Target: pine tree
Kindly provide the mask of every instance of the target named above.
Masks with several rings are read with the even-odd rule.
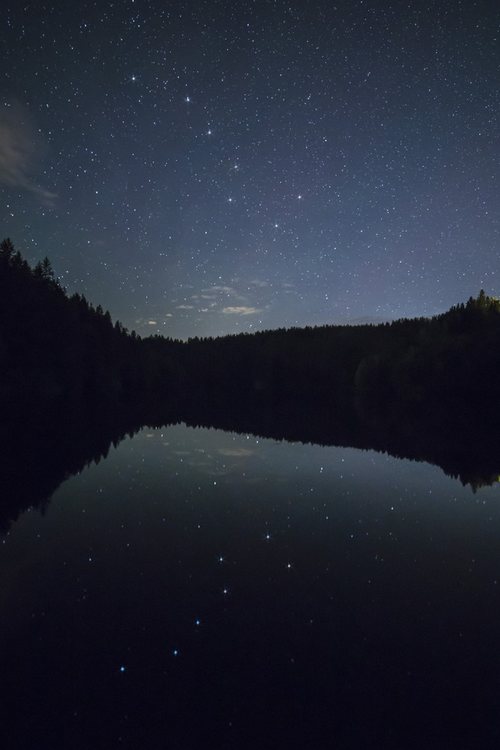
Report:
[[[9,238],[5,238],[0,244],[0,259],[8,263],[10,263],[15,253],[15,250],[12,242]]]

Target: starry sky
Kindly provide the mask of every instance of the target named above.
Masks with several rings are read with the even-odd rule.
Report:
[[[183,338],[285,326],[384,320],[440,312],[484,288],[489,294],[500,294],[499,204],[500,7],[496,1],[383,2],[353,0],[333,2],[195,0],[188,2],[148,0],[2,3],[1,17],[2,65],[0,69],[0,207],[2,231],[31,263],[48,255],[64,287],[83,294],[142,335],[154,333]]]

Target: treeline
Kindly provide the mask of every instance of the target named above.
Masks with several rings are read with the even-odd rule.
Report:
[[[390,410],[402,414],[461,409],[495,414],[500,394],[500,303],[483,293],[434,318],[405,319],[381,325],[304,327],[204,339],[195,338],[182,342],[155,336],[142,339],[126,330],[99,306],[95,307],[79,294],[69,296],[55,278],[47,258],[32,269],[7,239],[0,244],[0,400],[4,403],[22,403],[30,408],[53,408],[58,403],[78,405],[100,403],[134,406],[146,421],[159,419],[174,406],[177,416],[183,408],[192,415],[197,405],[214,404],[222,409],[241,402],[256,408],[282,408],[318,404],[329,414],[352,411],[365,416]]]
[[[184,375],[189,390],[209,396],[218,393],[225,398],[244,396],[271,403],[314,402],[335,409],[355,408],[364,412],[390,408],[420,411],[437,407],[495,407],[500,393],[498,371],[500,352],[500,302],[481,293],[435,318],[404,319],[380,325],[346,326],[330,326],[285,329],[211,339],[191,339],[180,352]]]
[[[159,357],[154,354],[155,347],[144,343],[134,332],[130,333],[118,322],[113,323],[110,314],[99,306],[95,307],[79,294],[69,296],[54,276],[50,261],[46,258],[32,269],[9,240],[0,243],[0,403],[33,411],[54,410],[58,404],[79,409],[83,404],[135,402],[147,389],[152,389],[162,376],[160,363],[166,354]]]

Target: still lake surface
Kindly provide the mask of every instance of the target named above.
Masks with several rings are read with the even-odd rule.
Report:
[[[0,662],[3,747],[64,748],[277,748],[497,747],[500,739],[500,486],[470,490],[435,467],[369,451],[278,442],[252,436],[179,426],[143,431],[58,487],[44,516],[34,510],[22,514],[0,543]]]

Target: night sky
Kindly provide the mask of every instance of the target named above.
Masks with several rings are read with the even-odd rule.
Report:
[[[68,292],[80,292],[142,335],[154,333],[185,338],[283,326],[384,320],[439,312],[479,291],[500,294],[499,203],[500,5],[496,2],[325,2],[129,1],[118,2],[3,2],[1,11],[0,204],[2,231],[31,263],[47,255]]]

